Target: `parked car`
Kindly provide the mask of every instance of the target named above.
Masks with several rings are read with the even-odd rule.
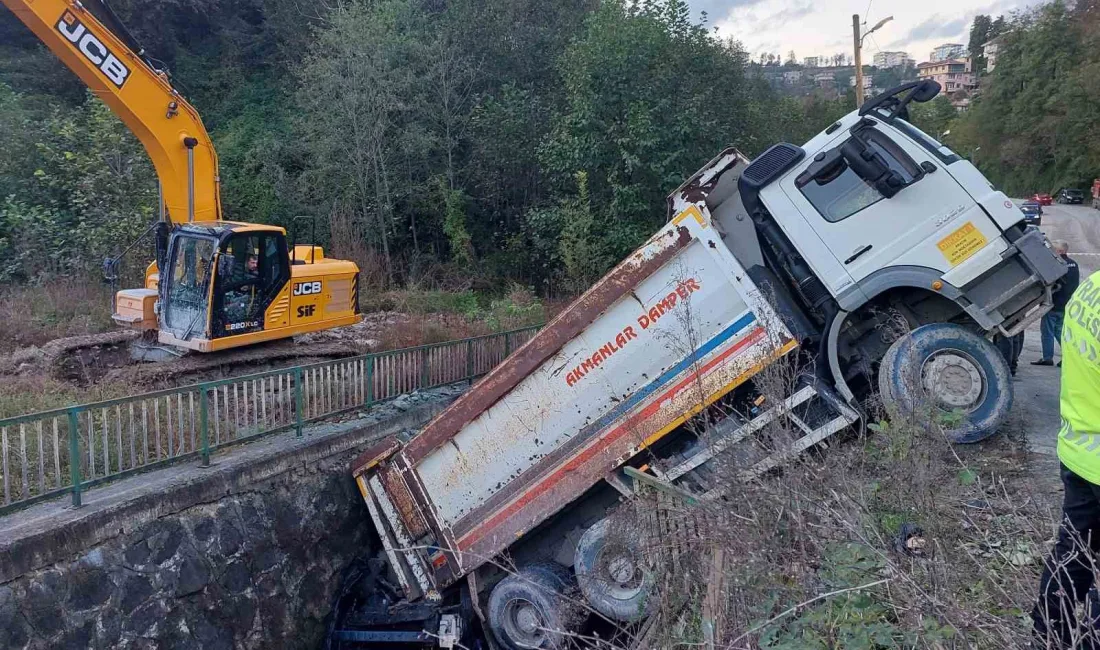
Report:
[[[1028,225],[1041,226],[1042,208],[1040,203],[1033,201],[1027,201],[1021,204],[1020,209],[1024,213],[1025,223]]]
[[[1084,200],[1084,192],[1079,189],[1062,189],[1057,196],[1057,202],[1061,204],[1081,204]]]
[[[1053,200],[1052,196],[1048,193],[1037,193],[1032,196],[1030,200],[1038,203],[1041,205],[1048,206],[1052,204]]]

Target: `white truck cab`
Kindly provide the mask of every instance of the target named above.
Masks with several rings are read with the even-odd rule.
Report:
[[[899,373],[897,355],[886,355],[894,339],[881,332],[890,323],[904,322],[912,330],[936,324],[942,344],[961,328],[987,336],[1013,337],[1050,308],[1050,291],[1066,270],[1038,230],[1025,228],[1021,211],[970,163],[908,122],[907,105],[931,100],[940,90],[931,80],[905,84],[879,96],[825,129],[803,146],[777,144],[750,163],[735,150],[726,150],[670,197],[670,216],[696,200],[705,188],[707,209],[726,234],[725,243],[759,283],[775,284],[788,295],[808,340],[818,344],[820,377],[830,380],[850,402]],[[919,384],[956,386],[955,395],[939,394],[941,405],[973,412],[979,399],[998,389],[1001,366],[982,363],[992,346],[938,364],[923,363]],[[960,440],[977,440],[994,432],[1001,418],[976,423]],[[940,367],[953,378],[967,375],[974,381],[946,382],[927,373]]]

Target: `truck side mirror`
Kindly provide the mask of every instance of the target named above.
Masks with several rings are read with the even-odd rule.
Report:
[[[840,148],[844,159],[853,172],[870,184],[881,194],[886,198],[892,198],[906,186],[906,182],[903,176],[890,168],[883,156],[871,149],[859,137],[853,137],[844,143]]]

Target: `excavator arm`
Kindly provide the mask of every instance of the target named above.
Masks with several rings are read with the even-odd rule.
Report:
[[[221,220],[221,212],[217,154],[197,112],[171,85],[166,74],[153,68],[118,35],[106,27],[88,8],[88,4],[100,4],[100,0],[0,0],[71,70],[116,113],[141,142],[152,161],[160,182],[169,220],[176,223]],[[102,5],[101,15],[114,17],[106,6]]]

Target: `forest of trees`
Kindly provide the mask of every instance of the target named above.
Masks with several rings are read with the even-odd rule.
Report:
[[[848,102],[780,96],[737,42],[722,39],[681,0],[349,0],[313,4],[292,0],[114,0],[113,6],[148,52],[172,72],[174,83],[199,109],[219,151],[226,217],[288,226],[297,214],[317,217],[319,242],[361,264],[367,286],[443,285],[494,287],[517,281],[541,291],[581,289],[664,222],[664,196],[725,146],[734,145],[752,157],[777,140],[800,143],[851,108]],[[155,178],[133,136],[6,10],[0,8],[0,134],[6,155],[0,158],[0,282],[27,281],[51,275],[87,276],[141,233],[156,214]],[[1002,31],[1006,45],[969,112],[958,118],[945,98],[915,109],[915,117],[933,135],[951,131],[948,141],[1012,194],[1083,184],[1100,173],[1100,0],[1087,0],[1068,8],[1059,2],[1005,20],[979,16],[971,41]]]
[[[851,108],[839,102],[782,98],[752,71],[748,55],[736,42],[722,40],[680,0],[382,0],[306,3],[295,0],[115,0],[112,5],[148,52],[171,71],[175,85],[198,107],[219,151],[226,217],[288,225],[294,215],[318,216],[318,240],[361,264],[366,282],[379,287],[458,280],[474,286],[518,282],[540,289],[574,291],[586,285],[664,222],[664,196],[728,144],[752,156],[778,140],[802,141]],[[141,233],[155,214],[155,184],[150,165],[132,137],[10,13],[0,8],[0,132],[6,154],[0,162],[0,281],[25,281],[47,274],[95,274],[102,260]]]
[[[1037,192],[1052,192],[1064,187],[1088,187],[1094,178],[1100,177],[1100,0],[1080,0],[1074,3],[1053,2],[1026,13],[994,20],[987,16],[976,17],[970,45],[999,32],[1002,41],[994,68],[981,79],[981,91],[968,112],[943,125],[951,132],[946,141],[959,153],[970,157],[995,184],[1014,197]],[[989,31],[973,35],[984,27]]]

